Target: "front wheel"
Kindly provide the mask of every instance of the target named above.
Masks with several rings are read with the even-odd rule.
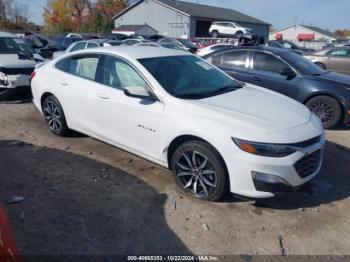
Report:
[[[191,141],[183,144],[176,150],[173,156],[171,165],[173,174],[178,185],[186,192],[197,198],[210,201],[216,201],[221,199],[224,195],[228,186],[227,172],[222,159],[217,151],[207,143],[199,141]]]
[[[51,96],[46,97],[42,105],[43,114],[50,130],[50,131],[56,135],[60,136],[64,136],[68,134],[69,133],[69,129],[67,125],[64,112],[62,107],[58,100],[55,96],[51,95]]]
[[[342,113],[340,104],[337,100],[331,97],[325,96],[318,96],[309,100],[306,104],[307,107],[320,118],[325,129],[329,129],[333,128],[340,123]]]

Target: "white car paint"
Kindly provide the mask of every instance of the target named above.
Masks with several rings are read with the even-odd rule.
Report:
[[[55,68],[57,59],[42,66],[36,70],[36,76],[32,81],[32,90],[36,107],[42,113],[41,98],[46,93],[52,93],[58,98],[64,110],[69,128],[86,134],[154,162],[165,167],[169,166],[167,156],[169,144],[176,138],[183,135],[190,135],[198,137],[206,141],[214,147],[222,157],[227,167],[231,192],[245,196],[259,198],[273,197],[274,193],[257,191],[254,185],[251,172],[255,171],[273,175],[282,178],[292,186],[299,186],[309,181],[317,175],[321,167],[313,174],[305,178],[299,177],[293,165],[311,151],[304,152],[298,151],[288,156],[280,158],[266,157],[250,154],[242,150],[233,142],[231,138],[266,143],[295,143],[308,140],[318,136],[322,137],[320,141],[307,150],[322,149],[324,144],[324,132],[320,120],[303,105],[287,97],[263,88],[248,84],[240,90],[200,100],[183,100],[170,95],[137,59],[145,58],[175,56],[191,56],[187,52],[149,47],[112,47],[80,51],[81,54],[98,53],[117,56],[131,63],[146,80],[159,100],[153,103],[142,103],[140,99],[127,96],[123,92],[98,83],[65,73]]]

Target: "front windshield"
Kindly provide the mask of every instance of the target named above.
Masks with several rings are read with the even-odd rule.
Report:
[[[236,90],[236,89],[241,87],[239,82],[236,81],[206,62],[194,56],[189,56],[175,56],[140,59],[139,61],[155,78],[163,87],[167,92],[176,97],[187,99],[198,99],[205,98],[217,95]]]
[[[285,60],[298,70],[301,73],[305,75],[313,75],[315,76],[324,74],[326,71],[322,69],[307,59],[293,52],[289,51],[287,52],[283,52],[283,54],[281,54]]]
[[[0,40],[0,54],[17,54],[21,52],[23,53],[32,54],[34,53],[34,51],[24,40],[19,38],[1,37]]]

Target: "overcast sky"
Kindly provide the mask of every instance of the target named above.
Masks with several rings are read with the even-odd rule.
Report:
[[[237,10],[270,23],[276,28],[283,28],[294,24],[296,19],[298,23],[310,24],[332,30],[339,29],[350,29],[350,0],[264,0],[198,0],[199,3],[203,4],[220,6]],[[43,24],[42,14],[44,5],[46,4],[46,0],[14,0],[21,4],[29,6],[30,19],[36,23]],[[196,0],[186,0],[189,2],[196,2]],[[137,0],[131,0],[131,2],[135,2]]]

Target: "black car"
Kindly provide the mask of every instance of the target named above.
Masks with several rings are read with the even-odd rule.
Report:
[[[266,43],[267,45],[267,47],[272,47],[276,48],[289,49],[287,48],[279,41],[271,40]],[[292,51],[296,53],[297,54],[302,55],[303,53],[304,52],[298,49],[290,49]]]
[[[229,49],[223,49],[209,54],[203,57],[204,59],[220,68],[233,77],[241,81],[264,87],[288,96],[306,105],[312,111],[321,118],[325,128],[332,128],[341,123],[348,125],[350,122],[350,76],[324,70],[314,64],[296,53],[284,49],[263,47],[237,47]]]
[[[170,43],[174,45],[177,45],[182,48],[187,50],[188,51],[192,53],[196,53],[198,50],[198,49],[197,45],[190,41],[191,40],[185,39],[184,39],[166,38],[159,39],[158,43]]]
[[[315,49],[302,47],[290,41],[286,40],[271,40],[270,43],[273,42],[274,42],[278,44],[283,46],[283,48],[293,50],[291,51],[295,51],[302,52],[303,54],[307,53],[310,53],[316,51]],[[277,47],[275,46],[269,46],[272,47]]]
[[[77,37],[60,37],[55,40],[56,42],[55,47],[56,47],[58,51],[63,51],[67,49],[72,43],[79,41],[83,40],[82,39]]]

